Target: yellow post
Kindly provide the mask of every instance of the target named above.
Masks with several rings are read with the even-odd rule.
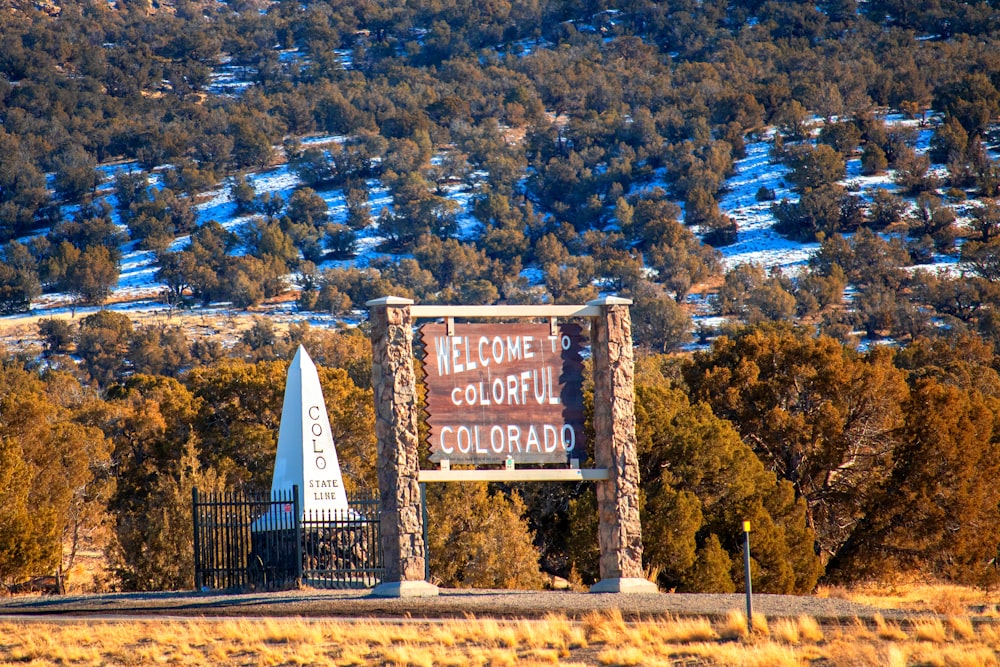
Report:
[[[747,625],[749,634],[753,632],[752,617],[753,612],[752,603],[752,587],[750,557],[750,543],[749,538],[751,529],[751,525],[750,521],[743,521],[744,543],[745,582],[747,617]]]

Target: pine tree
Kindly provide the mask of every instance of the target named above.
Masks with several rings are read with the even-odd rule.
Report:
[[[792,169],[786,177],[791,183],[795,184],[799,192],[805,192],[809,190],[832,185],[845,176],[846,172],[846,164],[843,156],[828,144],[821,144],[814,149],[802,149],[793,154],[790,165]]]
[[[0,431],[5,435],[0,440],[0,580],[57,572],[63,562],[63,544],[69,544],[71,555],[78,535],[100,520],[105,499],[100,487],[106,479],[98,479],[109,466],[109,446],[99,430],[84,424],[79,413],[85,391],[71,375],[52,371],[44,378],[25,370],[9,359],[0,361]]]
[[[41,545],[33,536],[32,516],[29,505],[30,473],[20,445],[12,439],[6,438],[0,440],[0,579],[4,580],[27,575],[38,567],[46,565],[40,552]]]
[[[876,144],[868,142],[862,152],[861,162],[862,174],[870,176],[882,173],[888,166],[888,160],[883,149]]]
[[[116,513],[117,551],[113,554],[118,577],[126,589],[145,591],[191,589],[194,584],[194,555],[192,526],[192,488],[198,488],[200,492],[210,493],[224,490],[214,470],[204,468],[198,459],[200,454],[197,439],[193,437],[181,444],[177,457],[163,462],[163,466],[153,472],[148,491],[134,498]]]
[[[707,593],[732,593],[737,590],[732,578],[734,564],[729,555],[723,548],[717,535],[711,534],[705,541],[704,545],[697,551],[695,562],[686,572],[682,580],[681,591],[687,591]]]
[[[0,248],[0,307],[0,313],[8,314],[30,310],[31,301],[41,294],[41,286],[35,261],[26,246],[13,241]]]

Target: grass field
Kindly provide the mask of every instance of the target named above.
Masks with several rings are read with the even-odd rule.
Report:
[[[830,587],[819,587],[816,596],[841,598],[883,609],[899,610],[911,612],[933,612],[939,614],[959,616],[969,614],[987,617],[1000,617],[1000,591],[986,590],[964,586],[903,580],[899,582],[859,585],[850,588]]]
[[[822,626],[812,618],[772,619],[755,618],[753,634],[747,633],[745,616],[735,611],[723,619],[670,618],[627,623],[618,612],[592,613],[577,622],[553,615],[537,621],[473,619],[442,621],[356,621],[285,619],[16,622],[0,622],[0,664],[9,665],[452,665],[459,667],[482,665],[892,665],[998,665],[1000,626],[989,623],[974,625],[968,617],[916,616],[900,623],[877,618]]]

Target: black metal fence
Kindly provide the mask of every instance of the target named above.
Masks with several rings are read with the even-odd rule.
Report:
[[[377,586],[383,579],[383,566],[377,495],[356,494],[348,498],[349,509],[345,512],[302,513],[299,508],[297,488],[272,495],[251,495],[240,493],[200,494],[196,488],[192,496],[193,508],[195,584],[197,590],[274,590],[304,585],[326,588],[360,588]]]

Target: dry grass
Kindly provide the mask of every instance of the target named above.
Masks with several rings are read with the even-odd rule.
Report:
[[[738,610],[733,609],[728,612],[726,617],[722,622],[719,632],[722,639],[729,640],[746,638],[749,633],[745,614]]]
[[[1000,592],[943,583],[901,580],[887,583],[872,583],[850,587],[824,586],[817,589],[817,596],[844,599],[882,609],[918,612],[926,611],[953,616],[973,614],[980,616],[997,616],[1000,603]]]
[[[794,645],[799,643],[801,639],[801,635],[797,621],[793,619],[781,618],[774,623],[774,627],[772,635],[776,641]]]
[[[819,624],[814,618],[807,616],[800,616],[797,621],[798,630],[801,639],[807,642],[816,643],[820,642],[824,640],[824,634]]]
[[[939,618],[934,617],[930,618],[922,618],[916,619],[913,623],[913,634],[915,639],[922,641],[937,643],[943,643],[947,641],[948,637],[947,632],[942,622]]]
[[[216,337],[222,335],[231,340],[237,339],[241,333],[253,325],[255,316],[267,316],[279,333],[286,333],[289,322],[300,319],[274,307],[283,302],[296,299],[297,291],[290,290],[281,296],[267,301],[259,306],[243,311],[230,311],[219,309],[170,310],[166,307],[150,310],[141,309],[124,311],[135,326],[160,325],[179,326],[190,339]],[[19,349],[33,346],[41,349],[42,341],[38,331],[38,322],[45,319],[61,319],[76,324],[84,317],[97,311],[96,307],[82,307],[74,315],[67,311],[53,312],[47,308],[63,308],[69,305],[67,299],[49,304],[35,304],[35,309],[31,313],[14,315],[0,319],[0,344]],[[130,294],[111,299],[106,305],[118,303],[128,303],[147,298],[154,298],[160,293],[160,289],[152,289],[147,294]]]
[[[754,634],[759,636],[766,637],[770,636],[770,631],[767,619],[763,614],[753,613],[751,625]]]
[[[976,634],[974,626],[971,620],[967,617],[952,616],[948,618],[948,624],[957,639],[967,641],[971,641],[976,638]]]
[[[1000,648],[1000,626],[992,624],[986,624],[978,627],[978,633],[980,641],[995,648]]]
[[[908,635],[894,622],[888,622],[879,614],[875,614],[873,618],[876,628],[876,633],[879,639],[887,641],[902,641],[908,639]]]
[[[721,637],[712,626],[709,620],[704,618],[684,618],[682,619],[669,619],[662,624],[661,639],[668,642],[684,643],[713,641]]]
[[[873,629],[861,621],[821,626],[810,617],[754,620],[754,633],[747,632],[746,617],[735,609],[723,619],[673,618],[625,620],[619,611],[595,612],[576,622],[554,614],[537,621],[465,618],[438,622],[412,621],[391,622],[284,619],[208,621],[76,622],[0,622],[0,664],[53,665],[385,665],[473,667],[491,665],[730,665],[751,667],[820,664],[851,665],[997,665],[996,651],[1000,644],[1000,629],[990,623],[976,627],[967,617],[954,616],[944,622],[937,617],[917,616],[898,624],[876,616]]]

